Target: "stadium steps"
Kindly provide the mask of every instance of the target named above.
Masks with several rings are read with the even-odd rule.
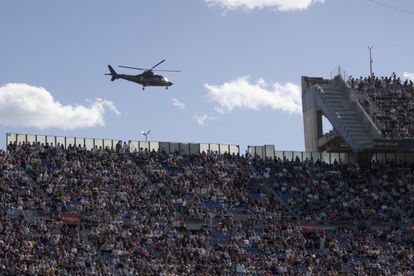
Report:
[[[334,127],[340,134],[343,139],[350,147],[355,152],[363,149],[372,144],[373,140],[373,128],[377,126],[369,125],[373,123],[368,114],[365,113],[357,101],[353,99],[344,81],[340,77],[336,77],[331,83],[318,86],[315,87],[314,92],[319,107]]]

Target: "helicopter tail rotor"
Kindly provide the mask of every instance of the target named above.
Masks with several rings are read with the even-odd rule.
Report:
[[[104,74],[106,75],[110,75],[111,77],[111,81],[113,81],[118,78],[118,76],[116,72],[112,67],[111,65],[108,65],[108,68],[110,72],[109,74]]]

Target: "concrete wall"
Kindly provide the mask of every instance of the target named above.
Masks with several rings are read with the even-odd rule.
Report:
[[[305,151],[312,152],[319,152],[319,138],[323,136],[322,121],[322,113],[316,106],[303,112],[304,138],[305,136]]]

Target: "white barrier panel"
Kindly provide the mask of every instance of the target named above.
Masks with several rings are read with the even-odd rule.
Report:
[[[235,145],[230,145],[229,150],[230,150],[230,154],[239,154],[239,146]]]
[[[150,151],[150,142],[144,141],[140,141],[139,144],[139,151]]]
[[[34,135],[27,135],[27,143],[32,144],[36,143],[36,136]]]
[[[95,138],[94,141],[94,147],[99,149],[103,149],[104,147],[104,141],[103,139],[99,139]]]
[[[187,156],[190,152],[190,147],[189,143],[180,143],[179,145],[181,155],[182,154],[186,154]]]
[[[170,152],[170,144],[167,142],[159,142],[159,150],[161,151]]]
[[[6,146],[8,146],[10,144],[15,144],[16,142],[16,134],[8,133],[6,135]]]
[[[255,147],[255,151],[256,155],[260,157],[260,158],[264,158],[264,152],[263,147]]]
[[[139,142],[137,141],[129,141],[129,150],[130,152],[134,152],[139,151]]]
[[[284,157],[285,159],[283,160],[290,161],[294,161],[293,152],[291,151],[285,151],[284,153]]]
[[[303,157],[302,152],[294,151],[293,154],[293,159],[294,161],[298,160],[302,161],[303,159]]]
[[[310,152],[303,152],[303,161],[308,161],[312,160],[312,153]]]
[[[113,146],[113,141],[111,140],[106,139],[104,140],[103,141],[103,147],[106,149],[111,149],[115,148]]]
[[[329,164],[330,164],[330,154],[327,152],[323,152],[321,153],[322,159],[321,161],[326,163]]]
[[[25,143],[26,141],[26,135],[24,134],[18,134],[17,137],[17,141],[18,145],[20,143]]]
[[[265,145],[264,147],[265,153],[264,153],[266,158],[271,158],[272,160],[275,156],[275,149],[274,145]]]
[[[200,150],[201,154],[202,152],[206,153],[210,150],[209,145],[210,144],[200,144]]]
[[[170,153],[175,153],[180,151],[179,143],[168,143],[170,144],[170,148],[169,151],[166,151]]]
[[[159,142],[155,141],[151,141],[150,144],[150,150],[153,151],[158,152],[159,148]]]
[[[197,154],[201,153],[200,146],[200,144],[197,144],[191,143],[189,149],[190,147],[190,154]]]
[[[76,142],[74,137],[66,137],[66,147],[72,146],[76,146]]]
[[[282,160],[283,162],[284,158],[284,155],[282,151],[275,151],[275,158],[278,159]]]
[[[229,151],[229,145],[221,144],[219,144],[219,151],[221,154],[228,153]]]
[[[209,144],[209,148],[210,152],[217,153],[219,153],[219,145],[217,144]]]
[[[56,140],[56,145],[62,146],[60,145],[63,145],[66,149],[66,143],[65,139],[66,141],[65,137],[59,136],[57,136],[55,140]]]
[[[41,144],[44,145],[46,144],[46,136],[36,136],[36,142]]]
[[[55,146],[56,144],[56,136],[46,136],[46,143],[50,145],[51,146]]]
[[[84,146],[89,150],[93,149],[94,147],[94,139],[90,138],[85,138],[84,141]]]

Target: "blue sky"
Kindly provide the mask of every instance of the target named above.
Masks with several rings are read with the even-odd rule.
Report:
[[[336,73],[338,65],[349,75],[364,76],[369,74],[368,46],[373,46],[374,71],[378,76],[389,75],[393,72],[402,77],[413,72],[413,36],[410,31],[414,20],[414,2],[407,0],[327,0],[323,1],[301,0],[194,0],[109,1],[105,0],[71,1],[44,0],[40,1],[2,1],[0,11],[0,59],[1,63],[0,86],[0,148],[5,146],[5,133],[10,132],[135,140],[145,140],[140,131],[150,129],[149,140],[165,141],[237,144],[242,146],[272,144],[279,150],[304,150],[304,140],[299,87],[301,75],[328,77]],[[121,80],[111,82],[107,74],[107,64],[149,68],[163,59],[167,59],[158,69],[178,69],[182,72],[163,74],[175,84],[170,89],[147,87],[144,92],[139,85]],[[116,68],[120,73],[135,74],[131,70]]]

